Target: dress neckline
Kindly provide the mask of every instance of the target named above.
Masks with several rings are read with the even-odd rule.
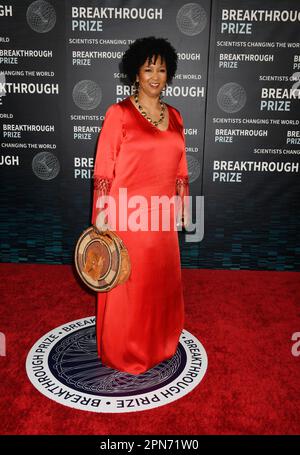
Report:
[[[142,114],[135,106],[131,100],[130,96],[128,96],[128,101],[129,103],[140,118],[141,118],[150,125],[149,126],[154,128],[160,132],[163,133],[169,132],[171,120],[170,119],[170,111],[169,107],[166,102],[165,104],[169,114],[168,117],[169,117],[168,121],[168,125],[167,129],[163,130],[159,129],[158,127],[154,125],[145,118]]]

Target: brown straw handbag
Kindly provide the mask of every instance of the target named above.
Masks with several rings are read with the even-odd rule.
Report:
[[[76,244],[74,256],[74,260],[77,271],[83,282],[91,289],[98,292],[107,292],[118,285],[123,283],[129,278],[131,270],[131,265],[128,251],[121,238],[116,233],[111,230],[99,231],[95,225],[92,225],[82,232]]]

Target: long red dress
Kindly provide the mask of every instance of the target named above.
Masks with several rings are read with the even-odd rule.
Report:
[[[118,226],[114,230],[123,240],[128,250],[131,263],[131,274],[128,280],[107,292],[97,294],[96,329],[98,355],[104,365],[125,372],[136,375],[144,372],[175,354],[184,323],[184,304],[182,288],[180,254],[177,229],[163,230],[159,222],[159,230],[119,230]],[[142,195],[148,203],[152,195],[166,195],[170,197],[177,194],[181,196],[189,194],[189,186],[184,133],[182,116],[176,108],[166,103],[169,114],[169,124],[167,130],[162,131],[151,123],[135,108],[129,96],[120,102],[110,105],[106,112],[105,117],[98,140],[94,170],[94,184],[92,221],[94,225],[99,210],[96,206],[97,198],[104,193],[114,197],[118,215],[119,207],[119,188],[127,188],[127,200],[136,195]],[[127,209],[129,215],[137,209],[138,205]],[[149,205],[145,213],[157,211]],[[172,222],[175,215],[171,211],[170,218]]]

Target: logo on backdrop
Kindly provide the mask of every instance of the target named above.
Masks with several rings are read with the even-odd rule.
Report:
[[[193,156],[187,155],[187,162],[189,177],[189,182],[191,183],[195,181],[200,176],[201,170],[201,166],[199,160]]]
[[[36,176],[43,180],[50,180],[55,178],[58,174],[60,170],[60,164],[57,157],[50,152],[40,152],[33,157],[32,164],[32,170]]]
[[[207,16],[206,12],[202,6],[197,3],[189,3],[182,6],[178,12],[176,19],[177,25],[180,31],[184,34],[190,36],[194,36],[202,32],[205,28],[207,24]]]
[[[95,109],[100,103],[102,99],[102,91],[98,84],[94,81],[90,80],[81,80],[74,86],[72,94],[74,103],[80,108],[84,110],[88,110]]]
[[[245,106],[247,98],[245,89],[239,84],[234,82],[230,82],[223,85],[219,90],[217,96],[217,101],[219,106],[222,111],[229,113],[234,113],[239,111]]]
[[[63,325],[46,334],[35,343],[28,354],[26,362],[26,372],[33,386],[48,398],[66,406],[82,410],[104,413],[121,413],[147,410],[165,405],[185,396],[199,384],[204,376],[207,368],[207,357],[206,352],[200,341],[187,331],[183,329],[176,353],[172,358],[157,365],[143,374],[134,375],[118,371],[103,365],[97,355],[95,324],[95,317],[87,317]]]
[[[56,13],[54,8],[49,2],[42,0],[37,0],[30,4],[27,10],[26,15],[27,22],[31,29],[39,33],[46,33],[50,31],[55,26],[56,20]]]

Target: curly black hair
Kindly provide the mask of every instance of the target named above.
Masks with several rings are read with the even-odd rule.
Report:
[[[139,69],[146,61],[150,62],[151,59],[154,55],[154,64],[159,54],[167,66],[167,83],[171,82],[176,72],[177,68],[178,57],[175,48],[164,38],[156,38],[153,36],[148,36],[150,37],[138,38],[132,43],[123,55],[121,63],[123,73],[125,73],[131,85],[135,82]]]

